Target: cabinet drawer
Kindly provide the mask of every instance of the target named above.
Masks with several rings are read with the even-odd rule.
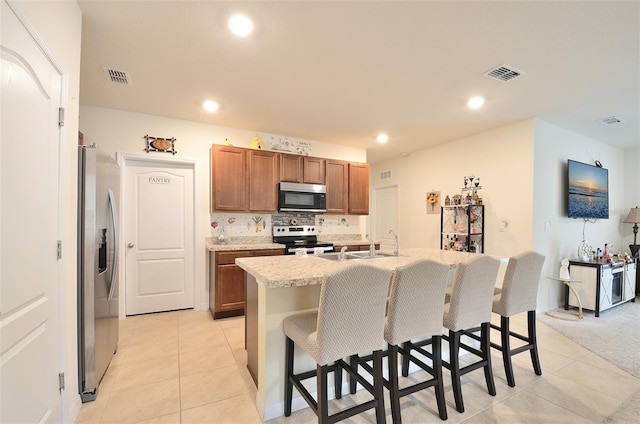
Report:
[[[235,264],[235,259],[245,257],[252,257],[252,251],[234,251],[232,252],[216,252],[216,261],[218,265]]]
[[[284,249],[265,249],[263,250],[257,250],[253,251],[253,256],[259,257],[260,256],[271,256],[284,255]]]

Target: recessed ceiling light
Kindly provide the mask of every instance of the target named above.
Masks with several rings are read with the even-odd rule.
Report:
[[[230,17],[228,23],[229,29],[236,35],[242,37],[248,36],[252,33],[253,29],[253,23],[247,16],[240,14],[235,14]]]
[[[203,103],[203,105],[204,109],[209,112],[216,112],[219,108],[219,104],[214,101],[208,100]]]
[[[470,98],[467,103],[468,108],[476,109],[481,108],[484,103],[485,99],[484,98],[479,96],[475,96],[475,97]]]
[[[389,138],[388,135],[384,134],[380,134],[377,136],[377,140],[378,142],[383,144],[387,142]]]

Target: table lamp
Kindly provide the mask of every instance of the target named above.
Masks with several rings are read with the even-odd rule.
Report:
[[[634,243],[631,245],[629,245],[633,257],[635,257],[640,247],[637,243],[638,223],[640,223],[640,207],[631,208],[631,209],[628,215],[623,222],[626,223],[633,223]]]

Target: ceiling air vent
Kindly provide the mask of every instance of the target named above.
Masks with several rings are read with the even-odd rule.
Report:
[[[521,76],[525,74],[525,73],[521,71],[507,65],[502,65],[490,70],[483,74],[485,76],[496,79],[503,82],[506,82]]]
[[[108,79],[112,82],[119,84],[128,85],[132,85],[130,75],[128,71],[125,71],[107,67],[104,67],[105,74],[106,74]]]
[[[624,120],[618,117],[614,116],[610,116],[610,117],[603,118],[599,120],[602,124],[607,125],[611,125],[618,124],[624,122]]]

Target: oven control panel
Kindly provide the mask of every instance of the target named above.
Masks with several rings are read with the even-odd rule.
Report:
[[[294,236],[303,236],[316,235],[316,226],[273,226],[273,237]]]

